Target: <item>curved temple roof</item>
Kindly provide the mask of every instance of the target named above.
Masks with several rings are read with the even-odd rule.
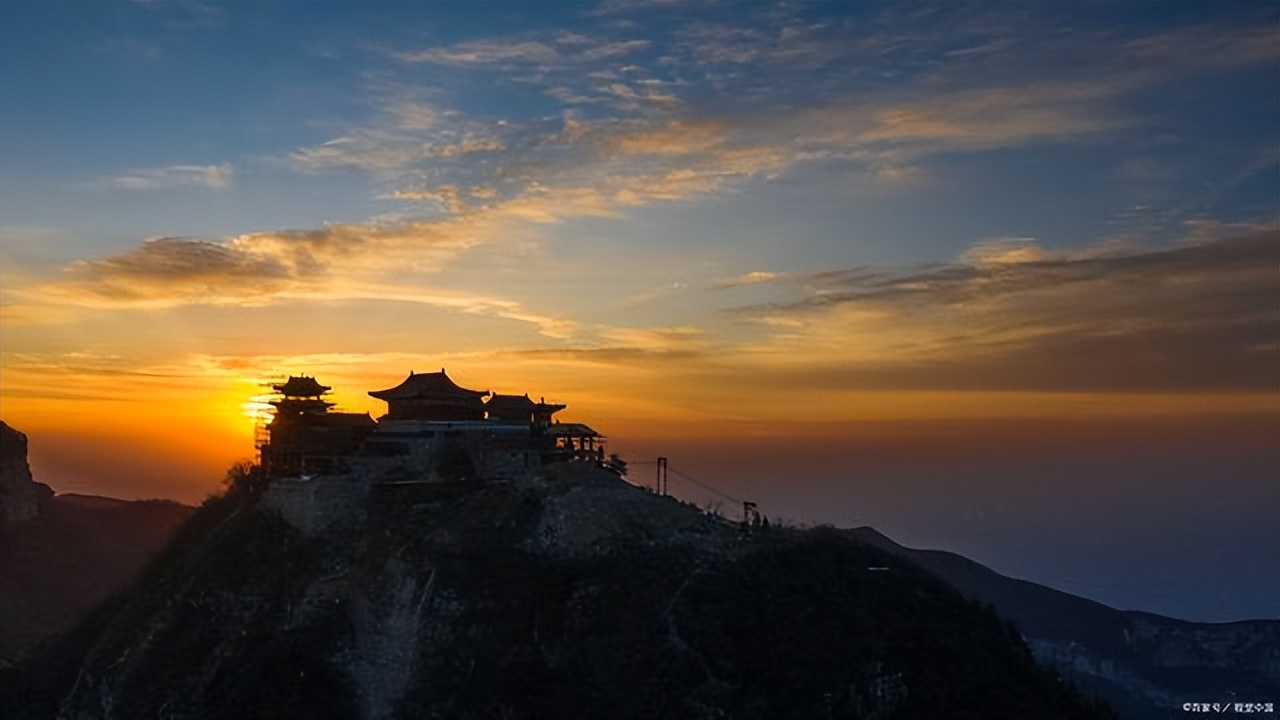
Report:
[[[367,392],[370,396],[384,400],[425,399],[470,399],[479,398],[489,395],[489,391],[480,391],[463,388],[452,381],[443,369],[437,373],[416,374],[412,372],[400,385],[389,389]]]
[[[286,397],[318,397],[330,391],[332,387],[320,385],[314,377],[300,376],[290,376],[285,383],[272,385],[272,388]]]
[[[484,405],[489,418],[493,420],[531,422],[549,422],[552,415],[561,410],[565,409],[566,405],[532,401],[527,394],[521,395],[506,395],[494,393]]]
[[[501,409],[507,411],[532,411],[535,405],[527,394],[521,395],[511,395],[495,393],[486,401],[486,408],[491,410],[496,409]]]
[[[559,404],[551,404],[543,402],[535,402],[530,399],[527,393],[523,395],[507,395],[494,393],[486,404],[486,408],[494,409],[499,407],[503,410],[520,411],[548,410],[553,412],[564,409],[567,405]]]

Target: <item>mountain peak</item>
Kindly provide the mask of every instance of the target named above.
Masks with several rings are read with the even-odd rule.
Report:
[[[38,717],[41,708],[61,707],[64,714],[102,714],[104,697],[118,716],[152,716],[162,708],[179,715],[211,717],[672,717],[942,717],[964,710],[985,717],[1097,717],[1034,663],[1026,646],[997,618],[909,562],[833,531],[780,528],[752,534],[683,502],[630,486],[615,473],[582,463],[560,463],[505,482],[449,482],[342,475],[286,479],[265,486],[247,479],[200,509],[134,591],[22,671],[66,681],[14,713]]]

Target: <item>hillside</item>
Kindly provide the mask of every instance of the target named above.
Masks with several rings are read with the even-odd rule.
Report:
[[[62,494],[42,502],[40,516],[30,521],[0,530],[0,657],[7,663],[23,657],[42,639],[70,629],[92,606],[125,587],[165,544],[172,533],[193,511],[190,507],[167,501],[127,501]]]
[[[1001,615],[1014,621],[1041,663],[1054,666],[1086,694],[1103,698],[1123,718],[1171,718],[1184,714],[1180,706],[1189,701],[1213,702],[1274,701],[1274,688],[1280,687],[1280,620],[1260,620],[1213,624],[1188,622],[1146,613],[1120,610],[1027,581],[1010,578],[952,552],[906,549],[874,530],[866,527],[847,531],[851,537],[910,560],[948,582],[974,601],[993,606]]]
[[[608,472],[578,464],[554,466],[539,477],[511,483],[372,484],[379,479],[348,475],[276,483],[263,491],[247,475],[240,489],[201,508],[131,593],[93,614],[78,630],[4,678],[4,716],[122,717],[497,718],[790,718],[1097,718],[1038,665],[1010,627],[912,563],[836,531],[775,530],[750,536],[687,505],[634,488]]]
[[[6,666],[22,658],[43,639],[72,628],[90,608],[126,586],[167,541],[172,533],[194,509],[171,501],[128,501],[72,494],[55,495],[48,486],[34,481],[27,463],[27,436],[0,422],[0,442],[3,446],[3,513],[0,517],[0,663]]]

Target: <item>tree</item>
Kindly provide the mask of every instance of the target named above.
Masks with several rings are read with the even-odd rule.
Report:
[[[266,486],[266,479],[261,467],[251,461],[244,460],[234,463],[227,471],[222,482],[226,495],[247,495],[260,493]]]

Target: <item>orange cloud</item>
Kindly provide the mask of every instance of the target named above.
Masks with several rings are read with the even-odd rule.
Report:
[[[808,286],[805,300],[744,309],[747,315],[776,326],[780,317],[794,320],[786,333],[754,347],[763,357],[805,351],[809,360],[792,366],[789,383],[815,387],[1093,392],[1148,391],[1203,391],[1274,392],[1278,384],[1274,370],[1280,363],[1280,324],[1273,311],[1280,299],[1280,280],[1274,271],[1280,256],[1280,234],[1276,225],[1215,228],[1215,237],[1171,248],[1104,252],[1049,253],[1026,241],[979,244],[954,264],[920,272],[891,275],[828,273],[791,280]]]
[[[622,154],[692,154],[708,151],[725,143],[728,138],[729,124],[723,121],[705,120],[696,122],[674,121],[661,128],[621,134],[609,140],[609,144]]]

